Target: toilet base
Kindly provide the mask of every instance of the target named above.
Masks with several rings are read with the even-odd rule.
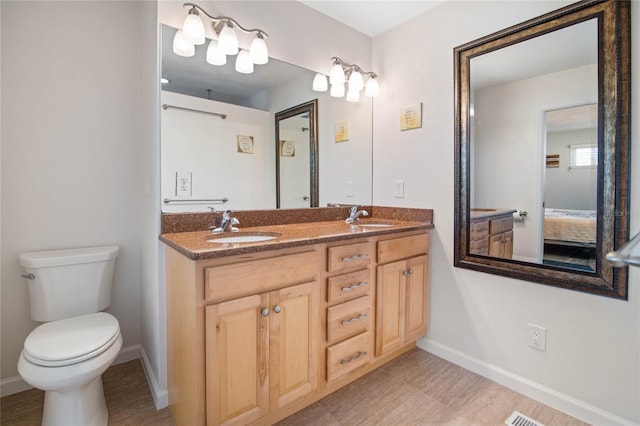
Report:
[[[103,391],[102,376],[98,377],[85,386],[69,389],[62,391],[46,391],[44,404],[42,426],[58,426],[62,425],[71,426],[106,426],[108,422],[108,414]]]

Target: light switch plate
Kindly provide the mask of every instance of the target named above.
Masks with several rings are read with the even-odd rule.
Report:
[[[395,181],[394,182],[394,197],[397,198],[404,198],[404,181],[402,180],[397,180]]]

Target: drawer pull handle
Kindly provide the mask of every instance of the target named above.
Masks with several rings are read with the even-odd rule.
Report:
[[[353,289],[357,289],[361,287],[368,286],[368,283],[366,282],[360,282],[347,287],[343,287],[340,289],[344,292],[347,292],[353,290]]]
[[[341,321],[341,325],[347,325],[351,323],[362,319],[367,318],[367,314],[359,314],[359,315],[348,320],[345,320]]]
[[[264,308],[261,313],[264,317],[265,317],[269,316],[270,312],[271,311],[267,308]]]
[[[347,261],[345,262],[352,261],[367,258],[368,258],[368,254],[360,254],[356,255],[347,257],[342,257],[342,261]]]
[[[365,351],[359,351],[355,354],[354,354],[347,358],[343,359],[340,360],[340,364],[347,364],[354,360],[359,359],[361,356],[366,355],[367,355],[367,352]]]
[[[410,269],[403,271],[403,275],[408,276],[406,275],[411,275],[415,272],[411,269]]]

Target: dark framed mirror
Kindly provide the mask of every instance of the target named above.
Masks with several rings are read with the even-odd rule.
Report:
[[[588,1],[576,3],[454,48],[455,86],[455,203],[454,266],[621,299],[627,299],[627,268],[616,269],[606,261],[606,254],[620,247],[628,238],[629,207],[630,105],[630,4],[626,1]]]
[[[276,202],[277,208],[319,207],[318,148],[317,113],[318,99],[314,100],[275,113],[276,168]]]

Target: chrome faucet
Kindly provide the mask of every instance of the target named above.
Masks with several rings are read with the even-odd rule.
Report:
[[[231,216],[232,210],[227,210],[222,213],[221,223],[219,227],[215,228],[213,231],[214,233],[229,232],[237,232],[240,230],[233,225],[239,225],[239,222],[237,218]]]
[[[358,210],[359,206],[354,206],[350,208],[350,213],[349,217],[344,221],[347,223],[353,223],[358,222],[360,217],[367,217],[369,213],[365,210]]]

